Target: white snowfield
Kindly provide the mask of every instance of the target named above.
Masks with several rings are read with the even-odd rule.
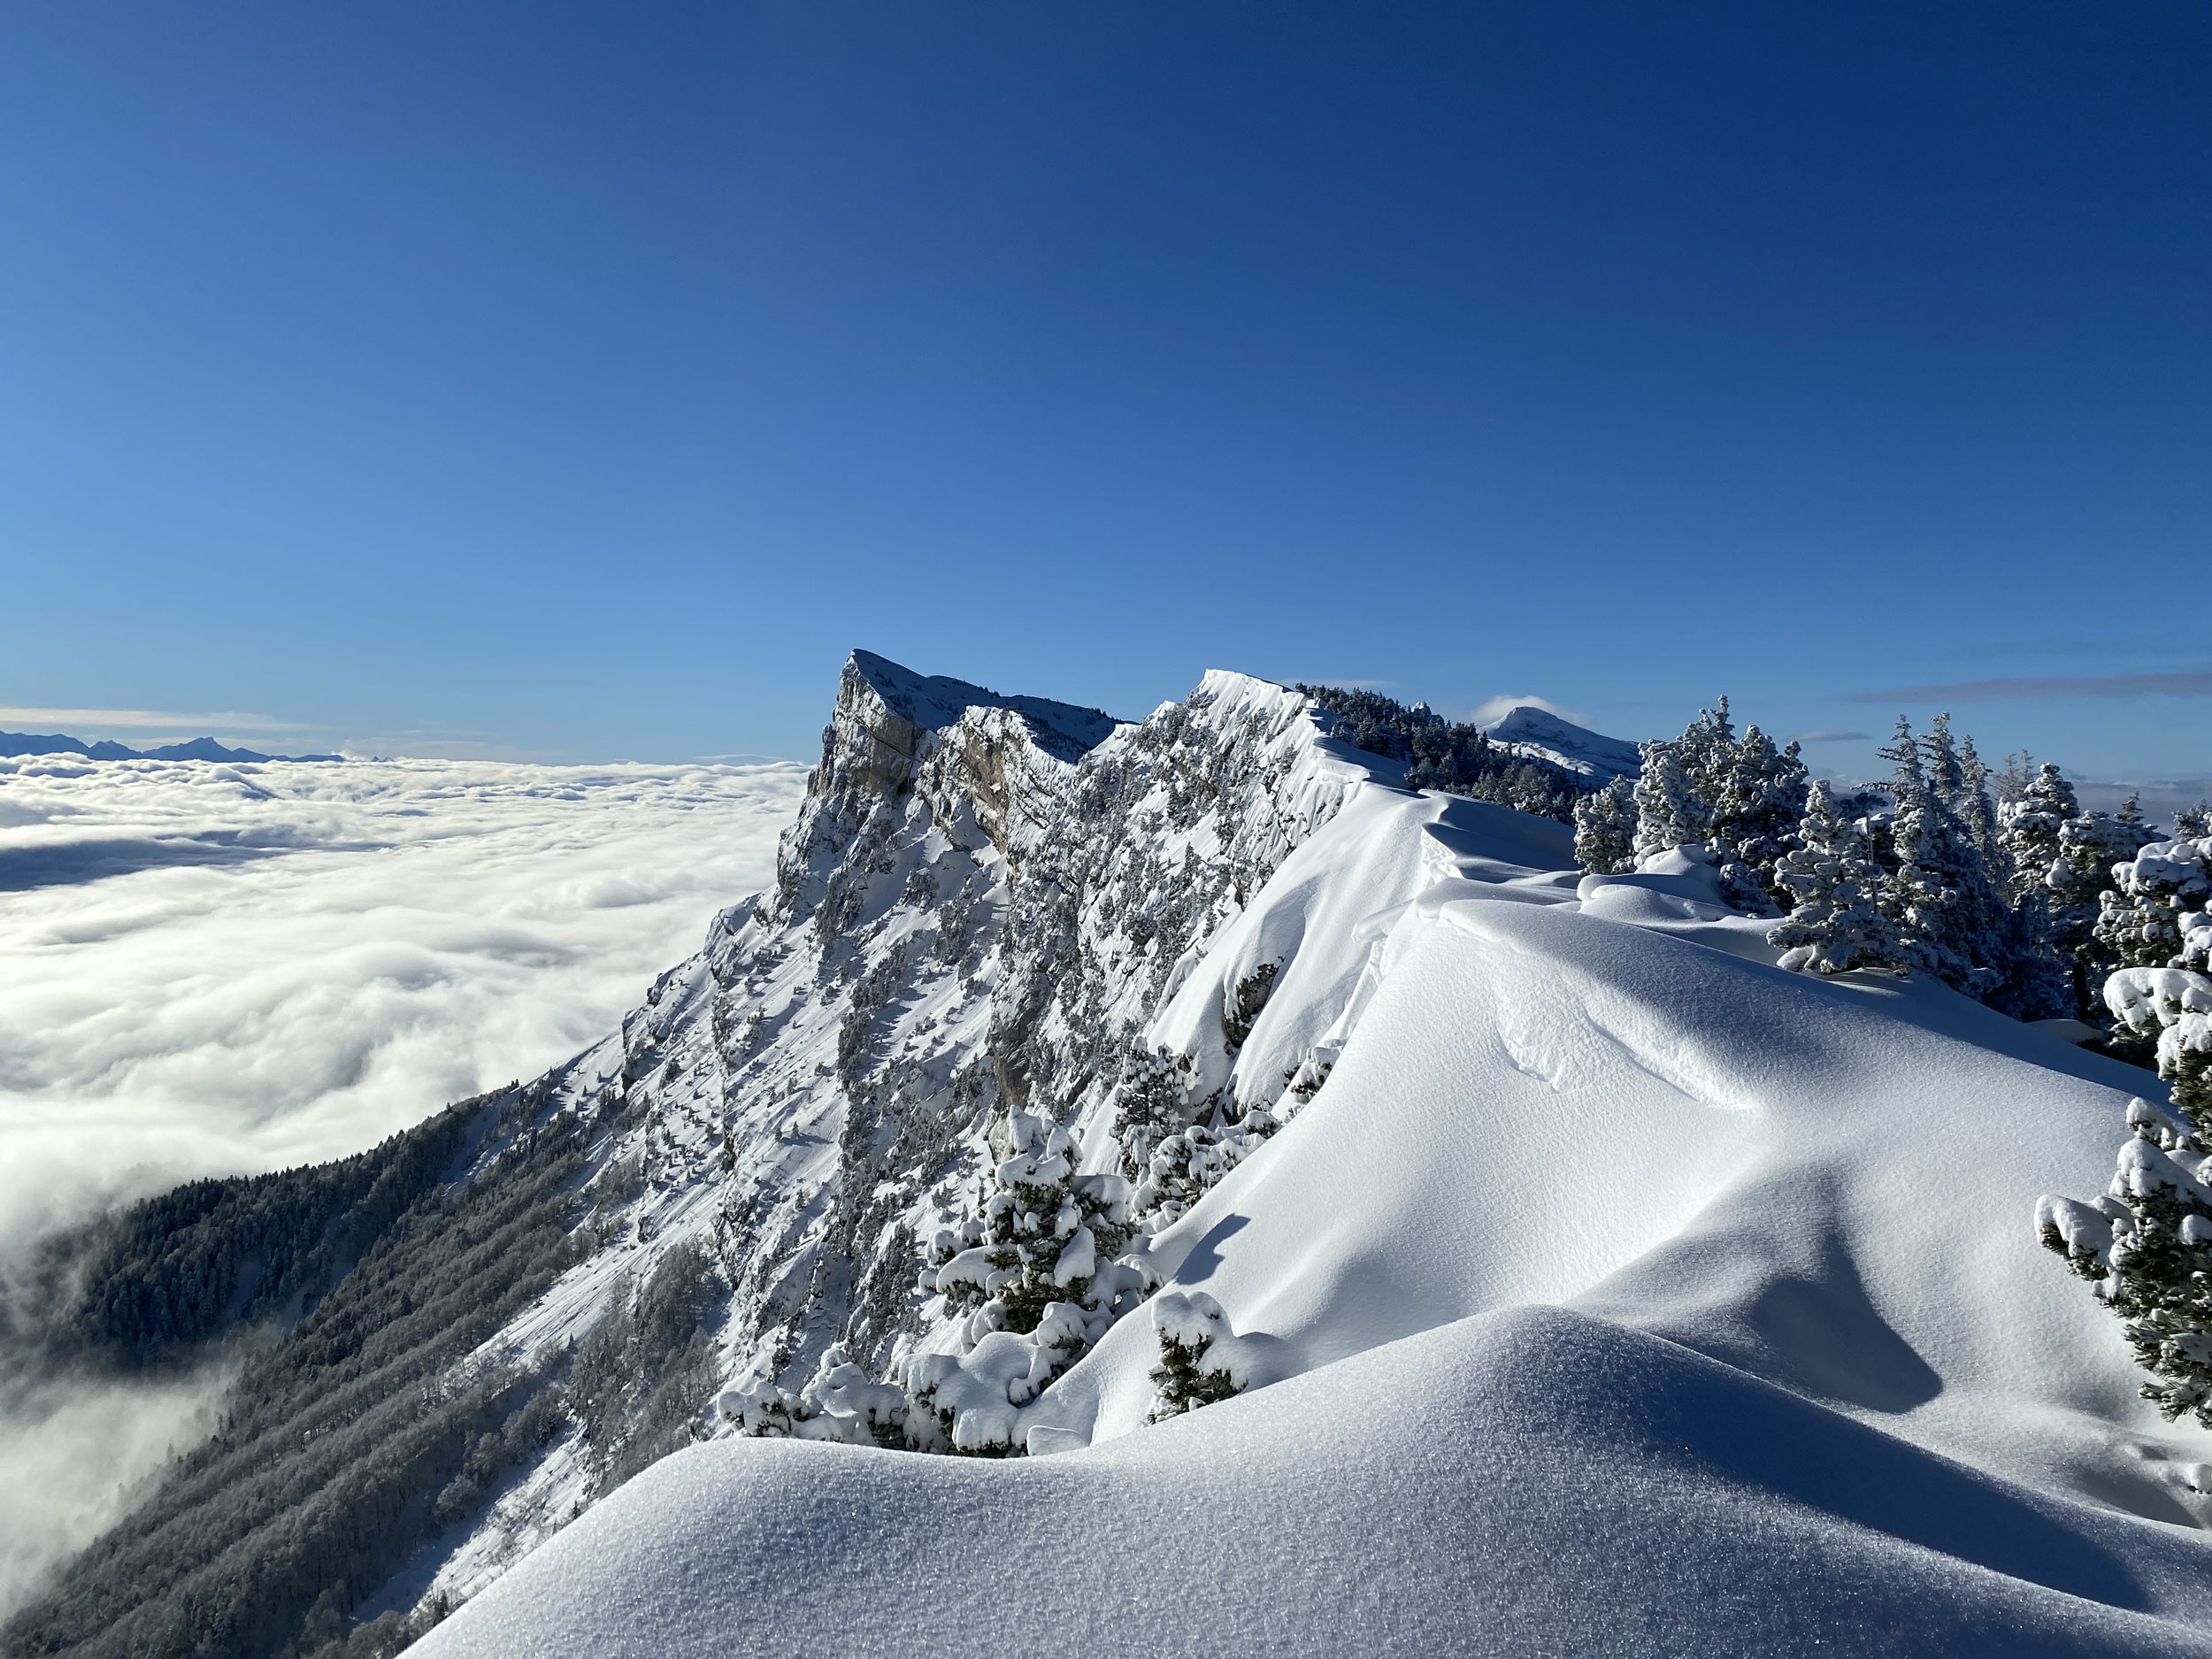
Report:
[[[2212,1435],[2157,1418],[2112,1317],[2033,1236],[2037,1196],[2100,1185],[2145,1076],[1928,983],[1779,972],[1763,929],[1719,905],[1709,871],[1678,855],[1636,877],[1579,877],[1564,827],[1494,807],[1394,787],[1379,764],[1175,982],[1148,1033],[1244,1101],[1279,1100],[1301,1068],[1326,1080],[1278,1132],[1149,1246],[1178,1317],[1217,1303],[1246,1394],[1151,1426],[1156,1322],[1130,1316],[1019,1417],[1030,1456],[998,1461],[727,1437],[664,1459],[530,1555],[425,1640],[425,1659],[483,1655],[971,1654],[2212,1654]],[[1233,1055],[1221,1037],[1223,996],[1266,961],[1281,964],[1273,995]],[[1076,1126],[1092,1157],[1110,1140],[1110,1099]]]

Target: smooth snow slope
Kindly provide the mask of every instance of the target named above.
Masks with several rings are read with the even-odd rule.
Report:
[[[666,1460],[541,1549],[420,1645],[425,1659],[533,1655],[1239,1655],[1392,1653],[1481,1655],[2203,1654],[2212,1590],[2197,1537],[1989,1479],[1664,1341],[1561,1310],[1521,1308],[1452,1324],[1086,1453],[995,1464],[792,1442],[718,1441]]]
[[[1009,1464],[726,1441],[653,1469],[434,1635],[426,1653],[994,1652],[1042,1643],[1087,1652],[2133,1652],[2212,1650],[2210,1440],[2150,1411],[2113,1321],[2033,1239],[2035,1196],[2096,1184],[2144,1074],[2084,1054],[1932,985],[1814,981],[1774,970],[1758,924],[1727,915],[1688,862],[1618,879],[1542,869],[1562,833],[1507,812],[1362,783],[1179,980],[1154,1029],[1245,1098],[1276,1098],[1292,1065],[1334,1064],[1318,1094],[1151,1248],[1171,1285],[1217,1298],[1255,1377],[1252,1393],[1168,1426],[1145,1426],[1156,1350],[1148,1315],[1132,1315],[1021,1417],[1033,1448],[1083,1448]],[[1280,964],[1277,992],[1239,1050],[1222,1041],[1223,998],[1263,960]]]

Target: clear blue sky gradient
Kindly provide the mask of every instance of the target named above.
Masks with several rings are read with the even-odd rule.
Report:
[[[2200,4],[1599,5],[896,4],[84,4],[10,7],[0,38],[0,704],[251,712],[301,726],[292,746],[465,744],[571,758],[811,752],[845,649],[1139,715],[1211,667],[1370,681],[1450,710],[1535,692],[1630,737],[1673,728],[1717,691],[1781,733],[1866,731],[1947,705],[1991,754],[2024,744],[2090,778],[2212,773],[2212,655],[2199,619],[2212,514],[2212,11]],[[1817,764],[1869,771],[1870,742],[1816,741]]]

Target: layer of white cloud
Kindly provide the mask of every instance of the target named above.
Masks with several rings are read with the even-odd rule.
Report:
[[[805,773],[792,764],[567,767],[426,760],[311,764],[96,764],[48,757],[0,761],[0,1258],[50,1227],[195,1174],[269,1169],[357,1151],[453,1100],[551,1064],[607,1033],[658,971],[695,949],[712,911],[772,880],[775,837],[795,810]]]

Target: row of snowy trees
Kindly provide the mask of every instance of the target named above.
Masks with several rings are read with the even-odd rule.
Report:
[[[1295,686],[1326,721],[1329,734],[1365,752],[1406,763],[1408,786],[1458,795],[1571,823],[1578,799],[1589,786],[1570,770],[1495,743],[1474,724],[1448,721],[1423,703],[1408,707],[1370,690],[1302,684]]]
[[[1940,715],[1918,736],[1901,718],[1885,755],[1893,770],[1880,791],[1844,791],[1809,779],[1793,744],[1778,750],[1754,726],[1737,738],[1724,699],[1675,740],[1644,745],[1642,775],[1583,799],[1576,812],[1578,858],[1589,871],[1623,874],[1660,854],[1685,849],[1717,866],[1723,895],[1752,914],[1784,912],[1768,936],[1786,968],[1827,974],[1858,970],[1921,972],[2024,1019],[2074,1013],[2103,1027],[2120,1053],[2154,1060],[2171,1105],[2133,1101],[2117,1169],[2106,1193],[2089,1203],[2047,1194],[2036,1206],[2036,1231],[2116,1316],[2146,1380],[2140,1392],[2170,1419],[2186,1414],[2212,1428],[2212,816],[2203,806],[2177,815],[2176,837],[2163,840],[2131,801],[2116,813],[2085,811],[2056,766],[2019,764],[1997,779]]]
[[[1576,812],[1578,860],[1591,872],[1624,874],[1659,854],[1686,848],[1717,865],[1723,895],[1740,910],[1779,917],[1769,936],[1787,968],[1828,974],[1856,970],[1924,972],[2022,1019],[2076,1015],[2111,1029],[2120,1023],[2102,996],[2108,974],[2173,941],[2170,897],[2127,889],[2114,872],[2157,838],[2131,802],[2117,814],[2085,811],[2056,766],[2019,766],[2000,781],[1942,714],[1920,735],[1901,716],[1893,741],[1880,752],[1893,769],[1881,790],[1847,791],[1810,780],[1794,743],[1779,748],[1754,725],[1738,736],[1724,698],[1675,739],[1644,744],[1642,773],[1582,800]]]

